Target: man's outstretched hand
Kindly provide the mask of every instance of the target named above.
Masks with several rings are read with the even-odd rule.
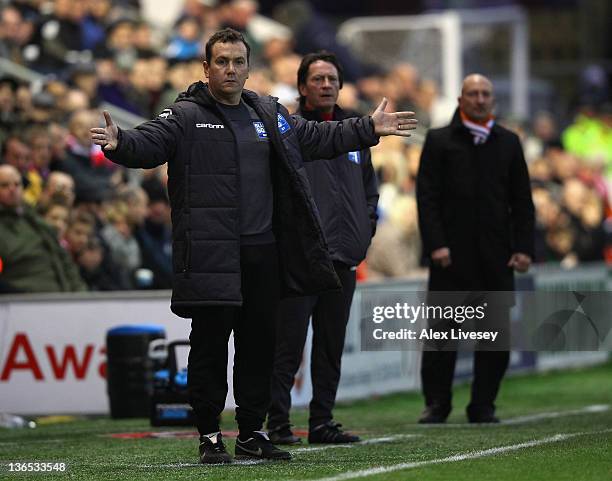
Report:
[[[406,137],[412,135],[408,132],[415,129],[418,121],[414,117],[414,112],[396,112],[390,113],[384,112],[388,102],[386,98],[383,99],[375,111],[372,115],[372,119],[374,123],[375,134],[379,136],[396,135]]]
[[[118,139],[118,128],[114,123],[109,112],[105,110],[103,113],[106,124],[104,128],[91,128],[90,130],[92,139],[95,144],[102,146],[104,151],[111,151],[117,149]]]

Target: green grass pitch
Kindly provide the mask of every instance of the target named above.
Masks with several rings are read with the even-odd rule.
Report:
[[[384,480],[518,481],[522,480],[579,481],[612,481],[612,363],[590,368],[508,378],[504,383],[498,401],[498,414],[502,419],[515,421],[495,426],[470,425],[466,422],[464,408],[468,401],[469,385],[462,385],[455,389],[454,409],[447,426],[420,426],[415,422],[422,408],[422,399],[418,393],[397,394],[336,406],[335,418],[370,442],[358,445],[315,449],[306,443],[292,448],[294,459],[289,462],[264,462],[250,465],[204,466],[197,464],[197,438],[121,439],[110,437],[110,433],[152,431],[147,419],[115,420],[96,418],[40,426],[35,429],[0,429],[0,479],[157,480],[175,480],[190,479],[252,481],[345,479]],[[66,464],[66,472],[36,473],[9,472],[10,462],[62,462]],[[292,419],[298,429],[307,426],[307,411],[296,409]],[[235,430],[232,413],[225,413],[222,429]],[[227,439],[228,449],[233,453],[234,439]]]

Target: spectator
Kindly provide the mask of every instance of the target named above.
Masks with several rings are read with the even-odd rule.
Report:
[[[92,63],[81,63],[76,65],[71,69],[69,81],[72,86],[81,91],[87,96],[89,106],[96,107],[100,104],[99,85],[96,69],[96,65]],[[72,111],[76,109],[66,109]]]
[[[288,27],[291,31],[295,40],[296,52],[300,54],[326,49],[335,53],[345,70],[345,77],[347,81],[354,82],[366,75],[367,70],[364,66],[350,51],[346,46],[340,44],[336,39],[336,28],[328,19],[315,12],[309,3],[304,0],[293,0],[289,2],[283,2],[275,9],[275,19]]]
[[[106,215],[108,222],[102,229],[100,233],[103,240],[109,248],[111,260],[116,265],[122,266],[127,274],[127,278],[133,281],[136,270],[141,266],[141,255],[139,246],[133,235],[133,228],[130,224],[129,215],[129,208],[127,204],[121,200],[117,200],[110,205],[107,210]]]
[[[69,123],[69,136],[67,140],[67,150],[66,155],[59,165],[59,169],[71,175],[75,179],[77,197],[82,193],[96,192],[98,197],[103,197],[111,191],[111,176],[116,169],[107,162],[100,148],[92,143],[88,133],[89,126],[95,121],[92,112],[85,110],[78,110],[71,115]]]
[[[106,25],[112,6],[112,0],[87,0],[84,2],[87,6],[87,13],[82,21],[82,46],[86,49],[93,50],[101,44],[105,43],[106,37]]]
[[[0,278],[4,290],[27,292],[61,292],[85,290],[85,285],[79,275],[76,267],[67,254],[57,241],[56,234],[23,200],[23,191],[19,173],[16,168],[10,165],[0,165],[0,232],[0,257],[3,263],[3,269]]]
[[[380,223],[368,253],[366,261],[368,270],[368,278],[375,279],[394,277],[405,277],[411,275],[420,267],[421,253],[421,244],[418,227],[417,205],[414,196],[402,195],[395,199],[386,220]]]
[[[156,114],[161,113],[165,107],[173,102],[180,92],[184,91],[190,83],[188,78],[189,72],[188,66],[189,62],[180,60],[170,60],[166,76],[167,83],[159,98],[159,100],[154,110]]]
[[[80,253],[85,247],[94,233],[95,225],[95,218],[88,213],[76,211],[74,212],[69,221],[66,229],[64,239],[66,247],[72,258],[76,261]]]
[[[30,148],[30,154],[31,168],[35,170],[40,176],[44,180],[48,178],[50,171],[50,167],[52,160],[51,137],[49,133],[47,125],[33,125],[25,132],[25,139]]]
[[[90,290],[95,291],[111,291],[121,289],[121,285],[117,278],[117,270],[114,269],[114,265],[105,262],[105,251],[100,241],[95,237],[91,237],[87,243],[77,256],[77,260],[80,270],[81,277],[85,280]]]
[[[524,147],[526,160],[529,164],[535,159],[541,157],[544,153],[546,146],[554,142],[558,142],[558,131],[556,122],[552,114],[546,111],[541,111],[536,114],[532,123],[532,134],[528,135],[524,142]]]
[[[569,152],[591,161],[598,161],[602,163],[606,166],[606,174],[610,183],[612,180],[612,103],[606,103],[600,107],[594,116],[588,116],[584,114],[579,115],[573,124],[563,131],[562,138],[564,148]]]
[[[27,49],[27,47],[33,35],[33,26],[32,22],[24,19],[22,13],[14,6],[9,4],[4,6],[0,12],[0,57],[22,64],[32,60],[32,55],[38,55],[38,51],[36,47]]]
[[[39,204],[43,207],[59,197],[63,197],[70,209],[74,205],[75,197],[75,186],[73,178],[69,175],[60,171],[52,171],[49,175],[45,183],[39,199]]]
[[[14,128],[15,124],[18,120],[16,109],[16,101],[15,99],[18,82],[11,77],[2,77],[0,80],[0,142],[4,141],[10,130]]]
[[[70,215],[70,206],[64,196],[60,195],[56,195],[50,202],[39,207],[39,213],[43,218],[45,222],[55,230],[58,241],[63,247],[67,247],[64,241]]]
[[[200,43],[201,39],[201,35],[200,24],[197,18],[188,16],[183,16],[175,23],[175,33],[171,38],[165,52],[166,57],[170,59],[186,60],[201,55],[201,47]]]
[[[85,15],[84,2],[75,0],[54,0],[53,5],[53,12],[42,19],[33,40],[33,48],[39,49],[36,55],[32,55],[28,60],[31,67],[42,73],[52,73],[63,72],[68,65],[91,58],[91,52],[83,50],[83,33],[81,23]]]
[[[578,179],[569,179],[564,183],[562,192],[563,204],[570,216],[570,222],[568,227],[573,231],[571,235],[572,241],[571,250],[575,254],[577,262],[594,261],[599,261],[603,260],[605,241],[605,235],[603,229],[603,211],[599,197],[582,182]]]
[[[137,50],[134,44],[134,32],[135,22],[128,18],[120,18],[109,26],[107,32],[107,41],[105,47],[111,52],[111,56],[120,70],[130,70],[138,56]],[[98,52],[102,51],[104,47],[99,47]]]
[[[165,187],[157,177],[153,177],[142,184],[149,198],[148,212],[143,224],[137,227],[135,231],[135,237],[139,244],[142,255],[142,267],[149,270],[154,274],[150,289],[168,289],[172,287],[172,238],[169,201],[167,196]]]
[[[31,158],[31,150],[21,137],[16,134],[11,134],[4,142],[2,152],[2,158],[3,162],[14,167],[21,175],[24,188],[22,194],[25,201],[31,205],[35,205],[41,193],[43,180],[40,174],[32,167]]]

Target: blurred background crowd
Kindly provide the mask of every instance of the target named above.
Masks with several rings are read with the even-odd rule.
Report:
[[[420,247],[415,196],[415,182],[425,131],[449,123],[457,100],[443,97],[436,81],[425,76],[414,65],[400,61],[390,68],[364,62],[336,38],[337,21],[355,15],[326,11],[319,1],[263,2],[252,0],[190,0],[171,2],[136,0],[0,0],[0,58],[35,72],[34,81],[0,70],[0,164],[12,165],[22,178],[23,190],[0,196],[0,231],[15,228],[15,219],[4,211],[17,205],[32,217],[30,224],[42,221],[53,228],[55,239],[81,278],[78,283],[57,285],[56,290],[170,289],[172,262],[170,211],[166,191],[166,168],[130,172],[110,162],[90,139],[89,128],[103,121],[100,111],[107,103],[147,120],[164,110],[187,85],[202,79],[202,47],[212,32],[226,25],[244,32],[252,47],[251,71],[246,88],[275,96],[291,110],[297,106],[296,72],[303,53],[325,49],[335,52],[345,68],[345,82],[338,101],[342,108],[368,115],[385,95],[392,109],[416,111],[420,129],[407,141],[397,137],[385,137],[371,152],[380,183],[379,227],[366,261],[360,268],[361,279],[409,276],[425,266]],[[612,105],[609,94],[610,75],[605,65],[586,65],[574,74],[576,94],[564,109],[536,111],[526,122],[499,113],[498,121],[517,132],[522,140],[532,180],[533,197],[537,213],[536,263],[554,263],[569,268],[591,261],[612,261],[612,212],[609,199],[612,186]],[[14,252],[21,263],[50,256],[47,243],[22,242]],[[453,2],[417,2],[405,12],[399,12],[393,2],[379,2],[382,13],[418,13],[419,8],[453,6]],[[42,290],[35,275],[23,284],[0,283],[0,289],[9,292]],[[8,267],[17,259],[0,258],[0,282]],[[0,176],[0,193],[7,188],[5,170]],[[22,232],[26,239],[36,234],[29,227]],[[363,7],[364,13],[380,13]]]

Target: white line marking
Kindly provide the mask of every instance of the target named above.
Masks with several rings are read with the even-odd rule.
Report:
[[[269,460],[252,459],[254,460],[235,460],[231,463],[210,464],[194,463],[179,463],[157,464],[128,465],[126,467],[143,468],[173,468],[196,467],[224,467],[236,465],[252,465],[261,464]]]
[[[584,414],[593,413],[600,413],[608,411],[611,407],[608,405],[590,405],[580,409],[556,412],[546,412],[512,418],[502,421],[502,424],[518,424],[532,422],[547,419],[551,419],[560,417]]]
[[[57,443],[66,442],[66,439],[24,439],[20,441],[4,441],[0,442],[0,445],[4,446],[19,445],[27,445],[37,443],[45,444],[46,443]]]
[[[578,409],[563,411],[545,412],[511,418],[503,420],[499,423],[452,423],[430,424],[411,424],[410,427],[429,428],[494,428],[505,425],[510,425],[534,422],[546,419],[551,419],[575,415],[599,413],[605,412],[610,409],[610,405],[601,404],[603,405],[590,405]]]
[[[291,450],[291,454],[296,453],[312,452],[330,449],[345,448],[352,448],[364,445],[384,443],[392,442],[398,440],[423,436],[422,434],[400,434],[385,437],[366,439],[360,442],[355,443],[337,444],[331,444],[322,446],[304,447]]]
[[[416,468],[429,465],[456,462],[492,456],[531,447],[558,442],[580,436],[608,433],[612,432],[611,428],[606,430],[560,434],[536,440],[510,445],[453,455],[448,457],[423,461],[402,463],[398,464],[343,473],[335,476],[317,479],[317,481],[341,481],[349,479],[360,478],[380,474]]]

